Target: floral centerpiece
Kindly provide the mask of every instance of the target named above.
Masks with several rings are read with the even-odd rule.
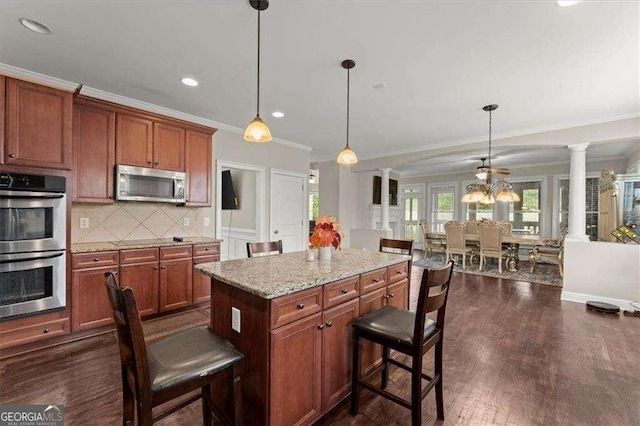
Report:
[[[341,244],[342,235],[339,221],[331,216],[326,215],[317,219],[313,234],[309,238],[309,243],[314,247],[319,249],[319,258],[325,260],[330,258],[331,248],[339,249]]]

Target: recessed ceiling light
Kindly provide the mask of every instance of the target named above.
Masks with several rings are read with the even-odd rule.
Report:
[[[199,83],[195,79],[187,77],[185,77],[181,79],[181,82],[185,85],[193,87],[198,86]]]
[[[272,114],[273,117],[280,118],[284,117],[284,113],[280,111],[274,111]]]
[[[580,2],[582,0],[556,0],[557,5],[561,7],[565,7],[572,6]]]
[[[52,31],[45,25],[37,21],[26,18],[19,18],[18,21],[26,28],[34,32],[41,34],[48,35],[52,34]]]

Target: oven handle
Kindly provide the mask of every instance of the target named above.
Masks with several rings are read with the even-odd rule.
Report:
[[[65,251],[61,251],[56,253],[47,252],[35,253],[29,253],[9,254],[0,256],[0,263],[13,263],[29,261],[38,260],[49,259],[59,257],[63,255]]]
[[[22,194],[18,194],[17,191],[0,191],[0,199],[60,199],[64,197],[64,194],[57,193],[35,192],[30,192]]]

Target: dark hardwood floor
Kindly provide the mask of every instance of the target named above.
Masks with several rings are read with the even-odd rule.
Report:
[[[584,305],[560,301],[561,288],[455,273],[448,302],[446,331],[444,339],[444,382],[445,424],[550,425],[640,425],[640,320],[636,318],[599,315],[586,311]],[[0,404],[65,404],[68,425],[112,425],[121,423],[121,387],[117,344],[112,333],[0,361]],[[371,425],[410,424],[410,411],[363,390],[358,417],[350,417],[346,405],[323,423],[328,424]],[[170,317],[144,324],[147,336],[158,336],[169,330],[186,326],[185,320],[194,323],[206,321],[206,312],[199,311],[200,315]],[[201,408],[198,402],[161,421],[160,425],[201,425]],[[392,367],[388,389],[408,398],[409,374]],[[423,402],[423,424],[439,424],[435,416],[435,396],[432,392]],[[414,267],[412,296],[414,302],[422,269]],[[432,353],[425,357],[425,365],[432,366]]]

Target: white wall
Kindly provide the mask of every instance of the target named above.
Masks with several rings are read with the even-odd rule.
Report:
[[[628,159],[627,164],[626,173],[631,174],[636,174],[640,173],[640,148],[639,148],[633,153],[632,153]]]

